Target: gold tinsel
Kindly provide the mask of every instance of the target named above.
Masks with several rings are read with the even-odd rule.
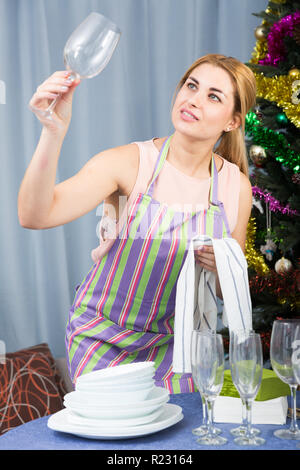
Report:
[[[256,227],[256,222],[254,217],[250,217],[247,228],[247,234],[245,248],[245,256],[247,260],[249,268],[251,268],[255,270],[257,274],[265,276],[269,272],[269,268],[265,262],[264,257],[255,249]]]
[[[249,63],[258,64],[258,61],[264,59],[268,51],[268,44],[266,40],[262,39],[258,39],[256,42],[251,58],[249,62]],[[261,26],[267,26],[268,24],[264,19],[261,24]]]
[[[268,51],[268,46],[267,42],[262,40],[258,40],[255,45],[251,60],[249,62],[254,64],[258,64],[258,61],[264,59]]]
[[[300,127],[300,106],[296,103],[294,104],[292,100],[292,95],[300,89],[296,79],[288,75],[275,76],[271,78],[264,76],[261,72],[261,74],[254,72],[256,78],[257,90],[257,96],[276,103],[285,113],[288,118],[296,127]],[[299,75],[299,81],[300,79],[300,73]]]

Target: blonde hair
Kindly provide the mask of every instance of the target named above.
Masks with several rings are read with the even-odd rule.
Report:
[[[242,172],[248,176],[248,160],[245,142],[245,117],[249,110],[255,106],[256,102],[256,80],[254,75],[250,68],[235,58],[218,54],[208,54],[196,60],[189,68],[181,79],[176,88],[173,100],[173,104],[177,94],[186,81],[189,76],[195,68],[204,63],[208,63],[215,66],[220,67],[229,73],[234,89],[234,104],[233,115],[238,114],[241,119],[241,126],[229,132],[223,132],[220,138],[219,146],[214,150],[224,158],[238,166]]]

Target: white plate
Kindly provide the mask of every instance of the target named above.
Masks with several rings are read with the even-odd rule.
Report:
[[[92,428],[85,426],[73,425],[68,423],[69,409],[64,409],[50,416],[47,423],[48,427],[52,430],[71,434],[90,439],[100,439],[104,440],[113,439],[132,438],[151,434],[167,428],[177,423],[183,419],[182,409],[180,406],[172,404],[166,404],[162,413],[153,422],[139,426],[133,426],[121,429],[119,427],[108,429],[104,427]]]
[[[146,389],[151,389],[154,385],[154,381],[151,377],[150,381],[147,377],[147,382],[145,379],[144,381],[127,383],[125,384],[121,383],[109,385],[105,384],[106,385],[95,383],[87,383],[89,382],[76,383],[76,388],[75,386],[76,391],[90,392],[97,393],[116,393],[131,392]]]
[[[79,415],[69,410],[68,419],[69,424],[79,425],[94,428],[104,427],[109,428],[116,428],[117,426],[121,428],[132,426],[136,426],[146,424],[151,422],[155,420],[162,413],[164,409],[164,405],[160,405],[158,409],[151,413],[136,417],[130,418],[112,419],[108,419],[90,418]]]
[[[146,376],[152,377],[155,372],[154,366],[154,362],[149,361],[147,362],[139,362],[127,364],[123,364],[116,366],[98,370],[87,373],[82,375],[78,377],[76,383],[91,382],[95,382],[103,384],[110,383],[120,383],[120,380],[131,383],[134,377],[140,378]]]
[[[64,404],[67,408],[80,415],[85,417],[106,419],[104,418],[113,419],[132,418],[146,415],[151,413],[158,409],[162,405],[168,402],[169,398],[169,391],[164,388],[155,386],[145,401],[125,405],[121,402],[116,405],[98,404],[98,406],[91,406],[91,404],[78,402],[76,392],[71,392],[64,397]]]
[[[81,391],[77,390],[71,393],[76,394],[76,400],[80,403],[84,404],[88,403],[93,406],[97,406],[102,403],[108,405],[118,405],[120,402],[124,405],[138,403],[136,402],[144,401],[153,389],[155,384],[153,382],[150,387],[138,390],[124,392],[120,390],[119,392],[110,392],[108,391],[105,393],[94,391],[96,392],[88,391]],[[68,393],[65,397],[68,401]]]

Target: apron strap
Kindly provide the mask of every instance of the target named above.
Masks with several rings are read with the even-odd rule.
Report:
[[[218,174],[215,159],[213,155],[212,154],[211,165],[211,178],[210,195],[209,202],[214,205],[218,205]]]
[[[228,221],[224,207],[223,202],[218,200],[218,173],[214,156],[212,156],[211,171],[211,177],[210,198],[210,204],[211,204],[218,207],[222,216],[223,221],[226,229],[227,235],[229,237],[231,237],[231,234]]]
[[[159,153],[155,166],[151,182],[149,184],[147,189],[146,194],[152,197],[153,196],[154,188],[154,184],[159,174],[162,169],[167,156],[171,138],[173,136],[169,136],[164,142]]]

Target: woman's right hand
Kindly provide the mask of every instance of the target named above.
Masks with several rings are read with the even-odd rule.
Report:
[[[71,72],[63,71],[57,71],[47,79],[39,86],[29,102],[29,107],[34,113],[45,128],[55,133],[66,133],[70,123],[72,112],[72,103],[74,90],[80,82],[80,79],[73,81],[69,79]],[[34,108],[44,111],[48,108],[51,103],[58,95],[61,95],[57,102],[50,119],[35,111]]]

